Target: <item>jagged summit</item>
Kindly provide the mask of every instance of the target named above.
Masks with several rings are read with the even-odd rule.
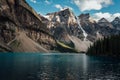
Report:
[[[62,10],[55,12],[45,14],[47,15],[51,15],[56,13],[57,15],[57,13],[65,11],[66,12],[70,12],[72,11],[68,8],[66,8]]]
[[[90,15],[89,13],[85,13],[87,14],[82,14],[78,16],[78,17],[82,19],[87,20],[89,19]]]
[[[0,0],[0,44],[6,44],[4,47],[6,47],[7,51],[9,49],[15,49],[16,46],[18,46],[16,50],[22,51],[23,50],[22,47],[19,46],[19,44],[23,46],[23,48],[27,48],[28,51],[34,50],[36,51],[45,49],[46,50],[54,50],[57,44],[56,40],[57,40],[71,46],[72,44],[72,47],[82,51],[81,49],[82,49],[86,50],[88,46],[89,48],[90,43],[96,41],[96,40],[105,36],[106,37],[111,35],[115,35],[120,33],[120,20],[117,16],[111,23],[104,18],[101,19],[97,22],[96,23],[93,19],[89,19],[91,18],[89,13],[85,14],[82,14],[79,16],[78,17],[74,15],[73,11],[68,8],[62,10],[57,12],[49,13],[45,16],[39,15],[27,4],[25,0]],[[32,42],[31,43],[27,43],[27,45],[36,46],[40,45],[39,49],[36,48],[32,49],[33,47],[30,48],[25,46],[26,45],[22,44],[28,40]],[[89,34],[86,36],[86,40],[84,40],[84,36],[83,33]],[[85,44],[86,48],[82,46],[81,44]],[[23,32],[22,36],[18,36],[22,33],[20,32]],[[23,38],[24,38],[24,40],[20,40]],[[80,44],[81,46],[79,47],[78,47]],[[9,45],[6,45],[8,44],[9,42]],[[1,49],[1,45],[0,46]]]
[[[105,27],[108,28],[106,27],[110,28],[114,28],[112,24],[106,19],[105,18],[101,18],[98,22],[98,25],[102,27]]]
[[[116,17],[115,20],[120,20],[120,17]]]
[[[64,25],[67,29],[68,30],[69,30],[68,27],[74,26],[76,23],[77,25],[76,20],[74,13],[68,8],[57,12],[52,13],[48,13],[46,16],[46,18],[50,21],[47,26],[48,28],[61,26],[64,27]]]
[[[85,32],[80,25],[81,25],[79,21],[79,18],[76,16],[75,15],[72,10],[71,10],[69,8],[56,12],[52,13],[48,13],[46,17],[49,19],[47,26],[51,31],[56,39],[65,43],[66,44],[70,44],[68,45],[74,44],[74,46],[77,42],[78,44],[79,46],[81,43],[85,43],[81,41],[84,41],[82,40],[87,40],[86,37],[88,36],[84,36],[88,33],[85,33]],[[73,35],[75,39],[72,40],[71,38]],[[81,51],[82,48],[80,47],[78,48],[76,49],[79,49]],[[85,45],[88,46],[89,44],[89,40],[87,45],[86,43]],[[79,43],[78,43],[79,41],[81,42]],[[80,40],[78,40],[79,38]],[[87,43],[87,41],[85,42]],[[76,40],[76,43],[75,42]]]
[[[64,9],[60,11],[52,13],[49,13],[46,15],[49,20],[54,21],[61,22],[65,22],[69,20],[67,19],[72,19],[73,22],[75,22],[75,16],[73,12],[68,8]]]
[[[102,17],[99,21],[98,19],[98,23],[104,23],[109,22],[107,19],[103,18]]]
[[[117,17],[111,22],[115,29],[116,28],[118,30],[120,30],[120,17]]]
[[[55,37],[57,39],[68,44],[69,44],[70,41],[75,42],[73,39],[72,41],[70,37],[67,36],[73,36],[80,39],[81,41],[85,39],[84,38],[83,31],[87,33],[88,34],[86,38],[86,40],[94,42],[95,41],[98,39],[112,35],[115,35],[120,33],[118,30],[120,30],[120,28],[117,26],[116,30],[114,27],[116,27],[110,23],[107,19],[103,18],[101,19],[97,22],[93,19],[91,17],[89,13],[79,15],[78,17],[74,15],[74,13],[69,9],[65,9],[57,12],[52,13],[48,13],[47,15],[48,20],[49,19],[48,23],[50,24],[47,25],[48,27],[51,31]],[[78,22],[81,27],[80,29],[78,25],[78,24]],[[117,21],[120,19],[116,18]],[[80,45],[79,42],[78,44]]]
[[[81,25],[87,25],[89,21],[90,15],[89,13],[85,13],[87,14],[82,14],[78,16],[81,22]]]
[[[120,24],[120,18],[118,17],[117,17],[111,22],[114,24]]]

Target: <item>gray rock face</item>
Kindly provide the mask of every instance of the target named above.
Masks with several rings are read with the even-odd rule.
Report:
[[[80,16],[78,16],[80,20],[81,25],[88,35],[88,37],[87,35],[88,40],[92,41],[96,40],[96,31],[97,33],[96,26],[97,24],[96,23],[93,19],[93,21],[90,21],[90,17],[89,13],[85,14],[81,14]]]
[[[98,21],[98,25],[101,27],[104,27],[113,29],[114,28],[112,24],[104,18],[103,18]]]
[[[100,34],[104,37],[106,37],[112,35],[116,35],[120,33],[115,27],[114,25],[113,25],[108,21],[104,18],[103,18],[99,20],[97,24],[98,24],[97,30],[99,30]]]
[[[115,29],[120,30],[120,18],[118,17],[117,17],[111,22]]]
[[[0,41],[1,43],[5,43],[5,44],[10,42],[11,41],[18,36],[16,34],[21,31],[25,31],[26,35],[30,37],[30,38],[38,43],[43,47],[48,50],[50,50],[54,48],[56,44],[55,40],[54,39],[49,30],[42,21],[42,17],[41,19],[36,12],[27,4],[25,0],[0,0]]]
[[[48,19],[46,23],[47,23],[47,26],[49,30],[51,30],[52,33],[56,39],[65,43],[71,43],[71,41],[74,43],[76,38],[77,39],[80,39],[81,42],[77,41],[79,42],[77,42],[80,46],[82,41],[83,45],[85,41],[84,40],[83,30],[87,33],[88,34],[87,37],[86,42],[89,42],[89,44],[93,44],[91,43],[95,41],[98,39],[112,35],[116,35],[120,33],[119,28],[120,30],[119,26],[119,22],[120,23],[118,18],[115,19],[112,23],[112,24],[104,18],[101,19],[97,22],[92,19],[91,18],[89,14],[90,13],[84,14],[79,15],[78,18],[74,15],[74,14],[71,10],[67,9],[65,9],[63,10],[58,12],[50,13],[47,14],[46,17]],[[84,29],[80,29],[77,21],[78,19],[79,18],[81,26]],[[69,37],[67,36],[74,36],[75,39],[72,39]],[[83,47],[79,47],[82,48],[77,50],[79,50],[83,49]],[[84,49],[84,51],[86,50],[88,49]],[[75,46],[76,44],[76,43],[74,44]],[[89,48],[88,44],[87,45]]]
[[[48,13],[46,16],[49,21],[46,23],[48,23],[47,25],[48,29],[50,29],[52,33],[57,40],[61,41],[66,44],[68,44],[68,45],[72,43],[74,44],[74,48],[79,51],[84,51],[84,53],[86,49],[87,51],[87,46],[88,48],[91,43],[90,41],[83,41],[84,38],[83,31],[79,26],[78,23],[77,18],[74,14],[70,9],[65,9],[63,10],[58,12],[52,13]],[[82,46],[81,44],[83,44],[86,43],[82,48]],[[75,37],[70,37],[70,36],[74,36]],[[81,45],[81,46],[78,47],[78,45]],[[76,39],[71,39],[74,38]]]
[[[0,0],[0,44],[2,44],[2,47],[1,51],[7,50],[9,51],[13,50],[6,44],[8,43],[15,39],[18,35],[18,31],[19,33],[24,31],[24,34],[25,36],[22,36],[25,38],[24,41],[28,40],[32,42],[34,44],[38,43],[45,49],[49,50],[53,50],[56,46],[56,39],[65,43],[65,44],[69,44],[73,43],[75,48],[81,52],[83,48],[84,53],[85,52],[91,43],[100,38],[106,37],[112,35],[116,35],[120,33],[120,18],[116,17],[111,23],[104,18],[100,19],[98,22],[94,22],[96,21],[90,19],[90,15],[88,13],[86,14],[81,14],[80,16],[76,17],[73,12],[69,9],[65,9],[61,11],[47,14],[46,17],[39,15],[27,4],[25,0]],[[78,18],[79,18],[81,26],[88,35],[86,41],[84,41],[84,39],[83,30],[79,27],[78,22]],[[80,45],[85,45],[83,46],[78,46]],[[27,36],[29,36],[26,38],[24,37]],[[6,45],[3,46],[3,43],[4,44]],[[35,51],[37,50],[39,49],[35,49]],[[23,43],[25,42],[20,41]],[[20,39],[21,41],[21,36]]]
[[[81,29],[78,28],[78,24],[76,20],[76,17],[73,12],[69,9],[64,9],[64,10],[57,12],[53,13],[49,13],[47,14],[48,18],[49,21],[47,26],[51,31],[57,40],[58,39],[62,41],[66,41],[64,42],[68,41],[70,41],[64,38],[68,36],[65,35],[73,35],[79,37],[81,37],[81,35],[78,35],[82,33]]]
[[[120,25],[119,18],[116,18],[112,23],[112,24],[104,18],[100,19],[98,22],[92,21],[91,23],[90,19],[90,15],[88,14],[81,14],[79,17],[81,21],[81,25],[86,32],[88,33],[88,37],[87,37],[90,41],[94,42],[96,40],[100,38],[106,37],[112,35],[116,35],[120,33],[119,28],[119,23]]]

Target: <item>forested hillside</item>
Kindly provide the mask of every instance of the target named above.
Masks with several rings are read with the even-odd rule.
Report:
[[[97,41],[91,46],[90,47],[87,52],[87,54],[89,54],[94,55],[92,54],[99,55],[109,55],[116,56],[120,56],[120,35],[114,35],[103,39],[101,39]]]

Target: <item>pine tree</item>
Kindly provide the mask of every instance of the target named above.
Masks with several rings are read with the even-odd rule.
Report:
[[[102,39],[96,40],[98,41],[94,42],[95,43],[88,48],[87,54],[100,55],[110,55],[119,56],[120,54],[120,35],[111,35],[113,36],[105,37]]]

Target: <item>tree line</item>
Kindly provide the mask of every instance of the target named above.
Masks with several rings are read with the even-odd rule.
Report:
[[[95,44],[91,45],[88,49],[87,54],[96,55],[109,55],[116,56],[120,56],[120,34],[118,35],[114,35],[107,37],[102,38],[104,39],[100,39],[93,43]]]

